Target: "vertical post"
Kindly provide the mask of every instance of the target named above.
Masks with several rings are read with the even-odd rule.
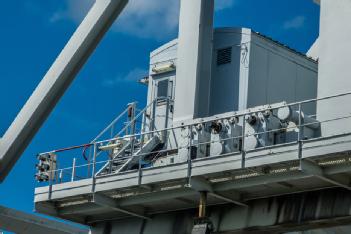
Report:
[[[109,156],[109,162],[108,160],[109,168],[108,170],[109,172],[110,175],[112,173],[114,161],[115,161],[113,157]]]
[[[62,183],[63,177],[63,169],[61,169],[59,175],[59,183]]]
[[[209,112],[209,96],[211,80],[212,51],[213,45],[213,31],[214,9],[214,0],[181,0],[180,9],[178,46],[177,57],[177,72],[175,96],[175,105],[173,114],[175,123],[183,122],[186,120],[208,116]]]
[[[131,138],[130,136],[131,146],[131,156],[133,156],[134,152],[135,133],[135,127],[136,123],[135,116],[136,104],[135,102],[129,105],[128,116],[130,123],[130,130]]]
[[[72,167],[71,182],[73,182],[75,178],[76,170],[76,158],[73,159]]]
[[[302,112],[302,107],[301,103],[299,103],[298,107],[299,111],[298,109],[299,114],[298,125],[298,156],[300,163],[300,169],[302,169],[301,163],[302,157],[302,141],[303,137],[302,134],[303,128],[302,123],[303,125]]]
[[[245,168],[246,162],[245,163],[246,158],[245,143],[245,139],[246,125],[245,116],[242,116],[243,121],[242,132],[242,142],[241,146],[242,158],[242,168]]]
[[[92,193],[96,192],[95,191],[96,175],[95,176],[96,170],[96,160],[97,150],[97,146],[95,142],[93,146],[94,147],[93,150],[93,161],[92,176]]]
[[[168,97],[166,101],[166,106],[165,121],[164,128],[166,129],[168,128],[169,112],[170,102],[170,98]],[[167,145],[167,139],[168,133],[167,135],[167,130],[164,130],[163,135],[163,141],[165,145],[166,147]]]
[[[52,196],[53,181],[53,177],[52,179],[49,175],[49,190],[48,199],[51,200]],[[51,173],[50,171],[49,173]]]
[[[143,146],[145,138],[145,134],[143,133],[145,133],[146,125],[146,121],[147,109],[148,109],[147,107],[144,111],[143,116],[142,126],[141,137],[141,143]]]
[[[59,170],[57,170],[55,174],[55,180],[57,184],[59,181]],[[57,166],[57,168],[58,168],[58,167]]]
[[[153,102],[152,117],[150,126],[150,130],[153,132],[155,129],[155,123],[156,111],[156,107],[158,102],[158,98],[156,98]],[[151,136],[152,138],[154,135],[154,133],[152,133]]]
[[[189,126],[188,127],[188,132],[189,130],[188,138],[189,136],[188,141],[188,167],[187,172],[188,184],[190,187],[191,182],[191,178],[192,162],[192,157],[191,159],[192,153],[192,145],[193,131],[192,133],[193,126],[191,125]]]
[[[49,199],[50,201],[52,197],[52,193],[53,183],[55,179],[55,174],[56,166],[54,166],[54,159],[56,164],[56,156],[54,154],[50,154],[50,158],[48,159],[50,164],[50,168],[48,172],[49,180]]]
[[[129,105],[129,109],[130,107],[128,115],[130,123],[130,134],[133,135],[135,134],[136,124],[135,116],[136,110],[136,104],[135,102],[130,104]]]
[[[206,217],[206,213],[207,199],[207,192],[200,192],[200,196],[199,211],[199,218],[201,219]]]
[[[91,177],[90,176],[90,169],[91,165],[92,155],[93,152],[90,145],[89,148],[89,155],[88,159],[87,174],[87,178]]]
[[[139,162],[138,167],[138,185],[140,186],[142,182],[142,167],[141,162],[141,158],[139,155],[139,159],[138,164]]]

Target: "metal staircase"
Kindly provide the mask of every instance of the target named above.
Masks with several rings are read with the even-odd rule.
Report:
[[[105,176],[110,174],[114,174],[133,169],[137,169],[142,167],[146,167],[150,164],[149,161],[150,156],[152,156],[154,151],[162,149],[164,145],[164,140],[162,137],[160,132],[155,131],[154,123],[155,115],[155,106],[159,100],[158,99],[148,105],[143,110],[139,110],[137,114],[136,103],[129,104],[127,108],[91,142],[93,144],[110,132],[111,141],[97,148],[101,152],[108,152],[109,160],[98,171],[95,175],[98,176]],[[112,133],[116,125],[127,113],[128,115],[128,121],[124,123],[124,127],[116,134]],[[141,129],[140,134],[136,134],[138,127]],[[148,109],[152,109],[152,115],[148,114]],[[145,134],[146,128],[151,134]]]
[[[147,165],[147,161],[145,160],[154,150],[159,148],[163,144],[158,135],[155,135],[149,139],[144,145],[139,142],[132,142],[136,140],[131,139],[123,144],[122,148],[117,148],[113,149],[113,154],[110,161],[105,164],[96,174],[96,176],[102,176],[106,175],[119,173],[127,170],[136,169],[143,166]]]

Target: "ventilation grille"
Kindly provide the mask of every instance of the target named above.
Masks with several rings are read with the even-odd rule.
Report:
[[[221,49],[217,51],[217,66],[226,64],[231,63],[232,51],[232,47],[228,47],[228,48]]]

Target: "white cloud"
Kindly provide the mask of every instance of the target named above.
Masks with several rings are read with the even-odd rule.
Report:
[[[179,0],[130,0],[126,8],[113,27],[112,30],[143,38],[161,39],[176,35],[178,26],[179,10]],[[55,22],[59,20],[66,19],[72,20],[77,23],[81,21],[95,0],[66,0],[66,4],[67,8],[63,11],[59,11],[52,16],[51,22]],[[216,0],[216,10],[221,10],[232,7],[236,0]]]
[[[49,21],[52,23],[54,23],[66,18],[66,17],[63,11],[58,11],[56,12],[50,17]]]
[[[215,2],[215,6],[217,11],[222,10],[233,7],[236,2],[235,0],[216,0]]]
[[[125,75],[123,76],[118,76],[114,78],[110,79],[107,79],[103,80],[102,85],[102,86],[110,88],[114,87],[122,83],[129,82],[135,82],[143,78],[148,75],[149,71],[145,69],[137,68],[136,68],[132,70]]]
[[[288,30],[289,29],[299,29],[303,27],[304,27],[306,21],[306,17],[304,16],[297,16],[287,21],[283,24],[283,28]]]
[[[179,1],[171,0],[131,0],[125,10],[122,14],[115,27],[114,30],[138,36],[144,38],[152,38],[161,39],[166,36],[170,35],[176,31],[178,25],[179,9]]]

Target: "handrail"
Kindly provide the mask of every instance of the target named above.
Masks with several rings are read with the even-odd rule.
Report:
[[[120,118],[121,118],[128,112],[129,108],[128,106],[123,112],[110,123],[107,127],[94,138],[95,139],[90,142],[92,144],[94,143],[103,135],[113,126],[118,122]]]
[[[334,95],[320,98],[312,99],[310,99],[298,102],[281,104],[277,106],[274,107],[274,109],[278,109],[279,108],[288,106],[290,107],[308,103],[321,101],[333,98],[341,97],[349,95],[351,95],[351,90],[350,92],[339,94]],[[174,127],[174,126],[160,130],[157,130],[134,134],[133,136],[140,136],[148,134],[157,133],[163,131],[173,130],[176,129],[181,128],[185,128],[194,124],[185,124],[183,125]],[[250,108],[249,109],[241,113],[232,114],[231,117],[239,117],[251,114],[257,113],[257,111],[251,111]],[[97,142],[100,143],[104,143],[115,140],[117,139],[115,137],[104,140]],[[160,99],[156,99],[146,107],[142,110],[145,112],[153,103],[154,102],[159,100]],[[222,117],[216,118],[216,120],[223,120],[228,118],[228,116],[226,116]],[[267,109],[272,109],[271,105],[267,105]],[[55,151],[51,151],[47,153],[57,152]],[[141,113],[139,113],[138,118],[140,117]],[[204,121],[199,121],[202,122],[206,122],[206,120],[202,120]],[[124,137],[120,138],[124,140]],[[86,144],[81,147],[88,145]],[[137,119],[135,117],[134,121]],[[126,130],[126,128],[123,129]]]
[[[268,110],[276,110],[282,107],[289,107],[298,106],[300,111],[299,112],[300,118],[302,117],[301,106],[304,104],[314,102],[351,95],[351,92],[331,96],[301,101],[289,104],[284,102],[270,105],[265,105],[261,108],[254,108],[238,112],[230,112],[202,119],[193,120],[191,124],[178,125],[165,128],[159,130],[155,129],[148,129],[146,132],[145,129],[141,132],[136,133],[126,136],[99,141],[94,142],[94,159],[93,165],[103,163],[103,161],[96,162],[96,158],[99,154],[99,145],[110,144],[108,143],[120,139],[125,139],[134,140],[144,136],[157,134],[178,129],[186,128],[193,129],[196,125],[196,123],[208,123],[212,121],[218,121],[231,118],[236,117],[241,119],[247,115]],[[267,133],[277,132],[276,131],[293,129],[297,128],[299,131],[299,135],[297,141],[299,144],[299,150],[302,148],[301,143],[304,138],[300,134],[302,128],[310,126],[315,123],[306,123],[301,119],[296,125],[283,127],[266,131],[260,131],[252,133],[244,133],[234,136],[221,138],[217,141],[224,141],[234,139],[242,139],[243,137],[256,136]],[[141,116],[147,112],[147,110],[161,100],[170,100],[166,98],[158,98],[150,103],[131,120],[128,121],[128,123],[121,132],[121,133],[138,120]],[[200,142],[190,143],[193,137],[190,137],[188,145],[178,146],[171,150],[189,149],[189,144],[192,145],[199,146],[216,142],[216,140],[209,139],[204,142]],[[336,121],[340,119],[347,119],[351,118],[351,115],[347,115],[339,118],[319,121],[320,124],[331,121]],[[74,149],[81,147],[89,147],[93,144],[86,144],[88,145],[77,146],[56,151],[51,152],[60,152],[65,150]],[[169,149],[161,149],[154,152],[159,154],[165,152],[169,152]],[[248,151],[243,148],[244,144],[242,141],[242,147],[238,152],[244,153]],[[113,158],[105,162],[108,163],[115,162],[116,158]],[[245,154],[243,157],[243,161],[245,161]],[[100,171],[93,176],[97,176],[101,170]],[[244,163],[242,167],[246,167]],[[111,127],[112,123],[108,126]],[[299,157],[301,155],[299,151]],[[92,165],[90,163],[86,165]],[[145,122],[144,118],[143,122]],[[245,125],[244,121],[243,125]]]
[[[258,135],[284,129],[293,129],[298,127],[300,126],[294,126],[296,127],[292,127],[280,128],[275,130],[258,132],[256,133],[241,135],[233,137],[224,138],[217,141],[213,140],[205,142],[197,143],[194,145],[201,145],[222,141],[233,139],[239,139],[243,137],[244,136]],[[351,115],[347,115],[339,118],[335,118],[323,121],[320,123],[324,123],[345,119],[351,119]],[[97,161],[96,164],[103,164],[116,161],[116,159],[111,159],[109,160],[101,161]],[[50,171],[51,172],[55,172],[63,170],[69,170],[73,168],[74,167],[66,167],[68,168],[63,168]],[[87,163],[89,164],[77,165],[76,168],[78,168],[83,167],[91,165],[91,163]],[[157,151],[157,153],[161,153],[170,151],[167,149],[163,149],[165,150],[161,150]],[[278,144],[275,146],[279,146],[287,144],[296,143],[296,140],[295,142]],[[177,149],[185,149],[189,147],[185,146],[183,147],[177,147]],[[300,127],[308,126],[310,124],[302,124]],[[140,156],[144,156],[148,154],[149,153],[144,153],[139,155]],[[271,146],[267,146],[266,148],[273,147]],[[317,140],[321,137],[316,137]],[[220,155],[213,155],[216,156],[222,156]],[[159,130],[162,131],[164,130]],[[127,156],[126,159],[128,158]]]
[[[156,103],[161,100],[165,100],[165,101],[171,98],[164,97],[160,97],[162,98],[157,98],[150,103],[143,109],[139,112],[140,113],[133,118],[135,119],[130,120],[128,124],[118,133],[115,135],[113,139],[117,138],[120,134],[121,134],[127,129],[136,121],[137,121],[137,119],[141,117],[142,114],[146,114],[146,112],[150,107]],[[135,134],[132,135],[136,136]],[[145,124],[144,122],[143,124]]]

